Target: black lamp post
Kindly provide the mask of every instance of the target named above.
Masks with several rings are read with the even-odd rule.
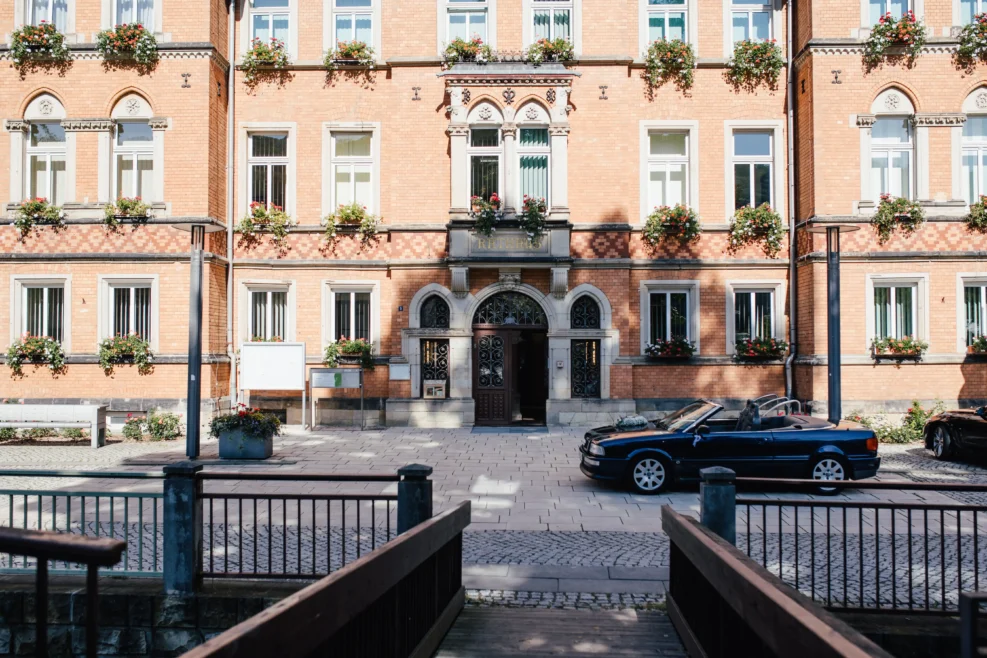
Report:
[[[828,419],[830,423],[838,424],[842,418],[841,367],[840,302],[840,234],[859,230],[860,226],[844,224],[826,224],[813,226],[807,230],[811,233],[825,233],[827,240],[827,273],[828,319],[827,325],[828,343]]]

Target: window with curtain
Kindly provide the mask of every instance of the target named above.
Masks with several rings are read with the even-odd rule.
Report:
[[[250,39],[258,39],[265,43],[275,38],[287,44],[289,36],[290,17],[289,6],[289,0],[249,0],[250,6]]]
[[[878,201],[880,194],[889,194],[896,197],[911,198],[911,192],[913,145],[910,119],[906,117],[891,117],[877,119],[871,129],[871,188],[874,194],[874,202]]]
[[[683,338],[690,341],[689,312],[689,293],[685,291],[650,292],[649,301],[650,343],[654,344],[660,341],[670,340],[674,338]]]
[[[346,205],[354,202],[366,207],[370,213],[374,213],[372,193],[372,132],[332,132],[334,191],[336,205]]]
[[[56,286],[24,285],[22,289],[22,331],[35,336],[48,336],[60,342],[63,338],[65,303],[63,286]]]
[[[336,341],[343,338],[352,340],[361,338],[367,341],[372,341],[371,312],[371,293],[362,291],[332,290],[333,317],[333,336]]]
[[[156,200],[157,192],[154,188],[154,154],[153,133],[147,121],[127,122],[120,121],[116,127],[115,156],[116,178],[116,197],[138,197],[150,201]]]
[[[987,115],[969,115],[962,128],[962,174],[964,198],[969,205],[975,202],[983,195],[987,195]]]
[[[686,27],[687,21],[687,0],[648,0],[647,9],[648,43],[660,40],[675,40],[688,41],[688,35]]]
[[[284,290],[251,290],[250,295],[250,334],[251,340],[261,340],[265,341],[274,340],[287,340],[288,318],[288,292]]]
[[[917,286],[913,284],[902,285],[875,285],[873,290],[874,296],[874,337],[878,339],[887,338],[894,338],[898,339],[908,336],[916,336],[916,306]]]
[[[286,204],[288,157],[288,135],[283,132],[273,134],[250,134],[249,139],[248,165],[249,177],[249,199],[251,203],[262,203],[266,208],[276,207],[284,209]]]
[[[905,13],[911,9],[910,0],[869,0],[869,16],[871,25],[877,24],[882,17],[889,13],[895,19],[900,19]],[[963,9],[962,4],[961,0],[961,9]]]
[[[519,162],[520,199],[526,196],[543,199],[549,204],[549,179],[550,151],[549,134],[547,128],[521,128],[517,149]]]
[[[154,0],[114,0],[115,8],[115,24],[122,24],[137,23],[142,25],[146,29],[151,32],[155,32],[154,17]]]
[[[974,16],[980,13],[987,12],[987,0],[960,0],[960,18],[962,26],[973,22]]]
[[[767,339],[774,338],[774,324],[773,313],[774,291],[735,291],[734,296],[735,334],[736,340],[757,339]]]
[[[488,8],[487,0],[446,0],[447,25],[448,29],[447,40],[449,42],[459,39],[468,40],[478,37],[487,43],[487,30]]]
[[[67,199],[66,135],[59,121],[53,122],[33,122],[30,127],[30,138],[27,148],[28,188],[25,195],[29,198],[43,197],[56,205],[62,205]]]
[[[468,150],[470,163],[470,196],[479,196],[488,200],[493,193],[500,193],[502,144],[500,137],[500,128],[473,128],[470,132],[470,138]]]
[[[561,38],[572,41],[572,27],[573,5],[572,0],[532,0],[532,40],[547,39],[552,40]]]
[[[965,328],[965,342],[967,346],[972,345],[975,339],[987,333],[987,286],[981,283],[973,284],[968,283],[964,288]]]
[[[110,331],[112,335],[126,335],[133,331],[147,341],[151,341],[151,315],[152,311],[151,284],[141,284],[111,285],[111,318]]]
[[[31,24],[36,26],[43,22],[54,24],[57,30],[64,33],[66,31],[68,8],[68,0],[28,0],[30,12],[30,20]]]
[[[733,42],[748,40],[758,41],[772,39],[772,2],[763,0],[731,0],[731,18]]]
[[[373,0],[333,0],[333,14],[334,36],[333,49],[337,42],[359,41],[373,47],[373,19],[372,6]]]
[[[735,210],[746,206],[757,207],[764,203],[773,205],[773,137],[770,131],[735,131],[733,135],[733,158],[734,180]]]
[[[654,131],[649,134],[648,175],[648,201],[650,209],[665,205],[673,206],[679,203],[688,205],[690,201],[688,196],[689,140],[687,132],[668,132]]]

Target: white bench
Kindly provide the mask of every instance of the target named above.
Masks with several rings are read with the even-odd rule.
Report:
[[[30,429],[35,428],[73,428],[88,429],[90,433],[91,447],[98,448],[105,445],[107,405],[66,405],[56,404],[46,405],[0,404],[0,428]]]

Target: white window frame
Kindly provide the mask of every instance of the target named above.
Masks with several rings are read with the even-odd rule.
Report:
[[[737,5],[736,12],[747,12],[770,11],[770,16],[770,38],[776,39],[784,51],[783,40],[778,36],[783,34],[782,17],[782,0],[764,0],[760,7],[753,5]],[[734,49],[733,30],[733,15],[735,8],[732,0],[723,0],[723,56],[728,58],[732,57]],[[748,17],[748,25],[750,26],[750,17]],[[783,55],[788,57],[787,53]]]
[[[473,195],[472,186],[472,161],[474,157],[496,155],[498,159],[498,188],[497,193],[502,202],[502,209],[506,203],[505,197],[506,193],[506,175],[505,168],[507,161],[505,149],[505,142],[502,125],[490,123],[476,123],[469,126],[470,134],[467,135],[467,206]],[[475,129],[483,130],[496,129],[498,134],[498,147],[472,147],[471,131]]]
[[[916,340],[929,341],[929,275],[920,273],[880,273],[880,274],[866,274],[865,304],[866,342],[862,349],[866,352],[870,350],[871,343],[875,337],[874,292],[875,287],[915,286],[913,316]],[[892,309],[895,307],[892,301]]]
[[[550,25],[554,26],[554,10],[568,10],[570,14],[570,35],[569,40],[577,54],[581,52],[581,36],[579,27],[582,8],[582,0],[523,0],[524,20],[522,31],[522,42],[526,48],[535,42],[534,31],[534,16],[536,11],[551,10]],[[556,38],[553,33],[550,38]]]
[[[960,152],[959,172],[960,182],[960,196],[968,205],[976,201],[983,195],[987,195],[987,184],[981,190],[981,184],[987,174],[987,167],[984,163],[987,158],[987,135],[978,139],[963,137],[962,132],[962,125],[959,129],[961,147]],[[964,197],[965,175],[963,168],[963,158],[969,154],[974,154],[976,158],[973,195],[971,199]],[[987,117],[981,114],[976,116]],[[987,4],[987,0],[983,1]]]
[[[652,130],[648,132],[649,141],[647,155],[647,187],[645,191],[649,212],[662,205],[670,205],[650,197],[650,174],[660,169],[664,169],[666,176],[666,189],[670,176],[670,165],[683,165],[686,176],[684,205],[690,206],[690,191],[691,177],[689,156],[691,151],[691,139],[688,131],[666,131]],[[685,135],[685,155],[651,155],[650,150],[650,135],[660,133],[676,133]]]
[[[909,138],[908,143],[894,142],[883,142],[873,137],[873,126],[871,127],[870,154],[868,161],[867,176],[873,181],[874,172],[872,162],[876,155],[882,155],[888,158],[888,171],[890,177],[892,158],[899,153],[906,153],[908,157],[909,170],[908,174],[909,186],[909,192],[907,196],[902,195],[900,189],[894,190],[893,181],[889,178],[889,189],[888,193],[895,197],[902,197],[910,199],[918,198],[916,191],[916,172],[917,168],[915,155],[916,129],[909,117],[905,115],[889,115],[878,115],[876,121],[885,120],[904,120]],[[872,201],[878,203],[882,192],[874,187],[873,182],[871,184]]]
[[[374,60],[379,63],[385,61],[382,54],[381,31],[381,6],[384,0],[371,0],[371,6],[366,8],[336,8],[336,0],[323,0],[323,14],[326,18],[323,36],[323,50],[328,53],[336,49],[336,15],[370,14],[372,23],[371,28],[371,42],[367,44],[374,49]]]
[[[855,31],[851,30],[851,37],[858,38],[866,38],[873,26],[870,16],[870,0],[860,0],[860,29]],[[908,0],[909,8],[915,12],[916,19],[920,20],[924,19],[924,0]],[[954,19],[954,25],[960,25],[959,18],[960,9],[958,0],[952,0],[952,11]],[[943,36],[950,36],[950,29],[948,26],[944,28]]]
[[[159,275],[135,274],[98,275],[98,298],[97,302],[99,311],[97,332],[100,340],[113,336],[113,291],[118,288],[149,288],[151,297],[150,320],[150,337],[149,344],[152,350],[158,351],[160,343],[160,320],[159,311],[160,303],[159,290]],[[131,313],[135,307],[131,303]]]
[[[459,2],[448,0],[437,0],[437,54],[442,55],[446,47],[451,40],[449,18],[450,14],[484,10],[486,14],[486,36],[483,42],[496,50],[497,0],[468,0]]]
[[[251,0],[245,0],[243,15],[240,21],[240,56],[244,54],[251,48],[253,19],[254,14],[280,14],[285,12],[281,10],[271,12],[266,10],[254,11],[251,5]],[[290,58],[293,62],[298,59],[298,40],[299,0],[289,0],[289,5],[287,10],[289,18],[289,36],[285,43],[285,48]]]
[[[335,211],[339,204],[336,199],[334,174],[335,166],[338,161],[334,156],[333,134],[350,132],[371,133],[371,157],[360,159],[361,163],[370,164],[371,174],[371,201],[367,208],[370,213],[381,215],[380,179],[381,175],[381,122],[327,122],[322,124],[323,138],[323,151],[322,212],[323,216]],[[347,162],[351,161],[355,163],[356,159],[345,158]]]
[[[296,292],[297,286],[295,280],[274,280],[253,279],[241,282],[240,293],[240,308],[238,316],[240,343],[250,342],[253,338],[252,315],[252,293],[287,292],[286,309],[287,316],[285,331],[286,335],[281,337],[284,342],[294,342],[296,338]],[[269,301],[268,310],[269,314],[272,308]],[[269,321],[268,326],[272,326]]]
[[[731,169],[734,179],[734,190],[736,183],[735,173],[737,165],[747,165],[749,170],[751,187],[750,188],[749,206],[757,207],[755,191],[755,165],[769,165],[771,174],[770,178],[774,179],[774,159],[776,148],[774,136],[770,135],[770,153],[766,155],[750,155],[738,156],[735,152],[735,143],[731,138],[731,149],[730,153]],[[772,208],[776,208],[775,199],[775,182],[772,180],[769,204]],[[770,133],[770,131],[762,130],[734,130],[731,134],[732,138],[738,133]],[[735,194],[730,199],[736,204]]]
[[[725,216],[728,223],[735,213],[734,202],[735,185],[734,180],[734,162],[754,161],[748,156],[734,159],[734,132],[772,132],[772,154],[771,158],[772,174],[771,207],[782,216],[787,225],[787,212],[785,208],[785,140],[783,120],[726,120],[724,124],[724,153],[728,155],[724,158],[725,172]]]
[[[38,25],[43,21],[54,24],[52,17],[54,10],[54,5],[57,0],[43,0],[47,3],[44,12],[44,16],[35,16],[34,7],[35,3],[34,0],[24,0],[25,4],[25,15],[24,25]],[[74,14],[74,2],[67,0],[66,5],[66,15],[65,26],[57,29],[64,34],[69,31],[69,23],[70,19]]]
[[[335,341],[335,300],[336,294],[370,293],[370,330],[371,340],[376,354],[380,354],[381,319],[380,306],[380,282],[372,280],[324,280],[323,285],[323,304],[322,345]],[[354,326],[355,304],[351,302],[350,309],[350,327]]]
[[[69,132],[65,132],[66,141],[54,146],[49,145],[37,146],[31,146],[31,127],[29,126],[25,141],[26,154],[23,198],[27,199],[33,196],[41,196],[54,203],[55,199],[53,192],[53,179],[51,165],[52,157],[61,155],[64,161],[66,169],[65,182],[67,188],[69,184],[69,167],[68,146]],[[31,163],[32,156],[44,157],[46,164],[46,178],[44,194],[31,195],[31,180],[32,176]],[[32,125],[47,123],[62,123],[56,119],[55,121],[40,121],[32,122]],[[63,196],[66,200],[70,200],[69,190],[65,189]]]
[[[10,328],[10,342],[17,340],[26,329],[26,289],[37,287],[63,287],[63,339],[61,343],[64,352],[69,353],[71,349],[71,275],[51,275],[45,274],[29,275],[11,275],[10,310],[9,324]]]
[[[241,174],[238,178],[239,217],[245,216],[249,211],[252,179],[248,162],[254,159],[249,157],[250,149],[250,136],[254,134],[264,134],[287,133],[288,137],[287,166],[286,203],[285,212],[292,217],[296,217],[297,189],[297,124],[293,122],[244,122],[239,126],[238,145],[238,164]]]
[[[977,273],[957,273],[956,315],[957,341],[956,348],[957,352],[965,354],[967,350],[966,339],[965,288],[970,287],[981,288],[981,325],[987,334],[987,271]]]
[[[685,13],[686,26],[686,42],[696,47],[698,43],[698,28],[697,24],[698,8],[698,0],[685,0],[684,5],[672,6],[660,9],[651,9],[656,6],[649,5],[648,0],[638,0],[639,46],[637,50],[641,53],[647,53],[651,44],[650,35],[649,14],[662,12]]]
[[[734,40],[733,33],[733,20],[736,14],[746,14],[747,30],[749,37],[753,35],[754,28],[753,23],[753,15],[765,13],[768,14],[769,23],[768,21],[769,30],[768,39],[775,38],[775,33],[773,17],[774,8],[771,0],[767,0],[759,5],[749,4],[736,4],[731,0],[730,15],[730,20],[727,26],[730,33],[730,38],[732,43],[738,43]]]
[[[645,348],[650,341],[651,336],[650,305],[651,293],[686,293],[688,314],[687,329],[687,337],[694,345],[696,355],[700,354],[701,349],[700,340],[700,307],[701,301],[699,280],[643,280],[639,285],[640,341],[640,355],[646,355]]]
[[[683,132],[687,134],[687,203],[698,215],[701,198],[699,192],[700,187],[699,164],[699,120],[684,121],[642,120],[640,124],[640,153],[639,158],[640,184],[640,211],[641,221],[644,222],[653,210],[649,196],[650,176],[650,135],[654,132]]]
[[[530,123],[528,124],[518,124],[517,129],[516,155],[514,165],[517,172],[516,197],[518,210],[523,206],[523,196],[520,172],[521,164],[521,158],[525,156],[547,156],[547,169],[546,200],[547,213],[551,213],[552,201],[552,183],[553,175],[552,168],[553,164],[551,144],[552,138],[547,124]],[[522,146],[520,137],[522,129],[534,129],[545,130],[548,134],[548,142],[543,146]],[[503,137],[501,133],[501,148],[503,148]]]
[[[121,120],[114,126],[112,138],[112,154],[111,159],[113,171],[111,186],[111,196],[114,200],[120,196],[131,197],[142,196],[143,200],[150,201],[163,198],[162,191],[154,189],[153,199],[145,195],[138,195],[136,190],[138,171],[139,156],[149,156],[155,171],[152,171],[152,179],[156,189],[160,177],[156,171],[161,164],[155,156],[155,141],[152,129],[152,141],[135,146],[119,146],[118,141],[118,132],[121,124],[134,123],[150,123],[144,120],[126,121]],[[133,188],[126,193],[118,195],[117,190],[121,172],[118,166],[118,155],[129,155],[133,157],[134,166],[133,173]]]
[[[787,285],[785,281],[779,280],[730,280],[725,283],[726,301],[725,329],[726,345],[726,355],[732,355],[736,354],[735,297],[737,293],[745,293],[768,292],[772,293],[772,338],[777,340],[785,339],[786,332],[785,311],[785,298],[787,291]]]
[[[153,0],[153,23],[150,27],[146,23],[145,26],[152,30],[156,38],[160,42],[167,42],[171,41],[171,35],[163,32],[163,5],[166,0]],[[121,0],[101,0],[101,10],[100,23],[101,29],[110,29],[119,23],[118,16],[118,2]]]
[[[952,0],[952,25],[959,27],[966,25],[962,16],[962,8],[960,0]],[[987,12],[987,0],[974,0],[975,4],[974,15],[981,13]],[[944,28],[944,36],[950,36],[950,27]]]

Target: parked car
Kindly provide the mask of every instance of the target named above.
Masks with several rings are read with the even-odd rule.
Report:
[[[987,448],[987,406],[974,409],[954,410],[942,412],[929,418],[924,427],[925,447],[932,450],[934,456],[940,460],[947,460],[957,456],[983,453]]]
[[[749,401],[737,418],[726,417],[720,404],[698,399],[661,420],[646,423],[641,429],[624,430],[611,425],[586,432],[581,449],[581,471],[590,478],[624,482],[635,492],[655,495],[675,483],[699,480],[699,469],[714,466],[731,467],[740,477],[807,478],[822,481],[861,479],[875,476],[880,465],[877,437],[871,429],[847,420],[835,426],[824,420],[797,413],[789,413],[789,402],[781,404],[774,395],[769,402]],[[774,415],[761,415],[766,408],[780,410]],[[820,492],[833,493],[834,487],[819,487]]]

